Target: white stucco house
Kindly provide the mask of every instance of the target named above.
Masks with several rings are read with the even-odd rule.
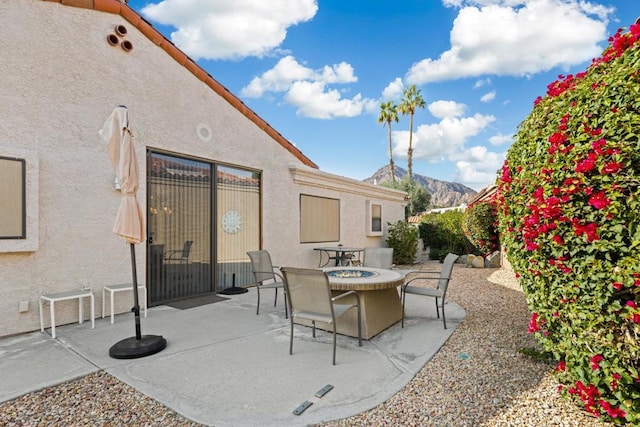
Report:
[[[187,296],[229,288],[234,277],[238,286],[251,285],[252,278],[247,250],[268,249],[275,265],[317,267],[319,253],[313,249],[319,245],[384,246],[388,223],[404,219],[405,193],[324,172],[292,144],[170,42],[125,3],[115,0],[22,0],[0,2],[0,99],[0,289],[0,337],[39,329],[38,300],[41,294],[90,287],[96,297],[96,315],[101,303],[101,290],[105,285],[132,282],[129,246],[111,231],[121,196],[114,183],[114,174],[106,148],[98,133],[115,107],[125,104],[131,120],[130,125],[140,169],[138,198],[146,215],[146,242],[136,245],[138,281],[146,286],[149,306]],[[57,324],[77,322],[77,302],[56,305]],[[117,312],[129,311],[131,298],[118,298]]]

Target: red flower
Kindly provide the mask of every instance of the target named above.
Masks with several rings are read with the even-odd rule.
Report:
[[[512,179],[510,175],[510,171],[509,167],[505,164],[502,168],[502,170],[501,181],[504,183],[511,183],[512,181]]]
[[[577,236],[581,236],[585,234],[588,242],[593,242],[591,241],[599,240],[599,236],[597,234],[597,223],[591,223],[584,225],[580,224],[578,220],[574,218],[572,222],[575,231]]]
[[[595,163],[596,159],[596,154],[594,153],[589,153],[588,157],[587,158],[580,161],[576,164],[575,170],[576,172],[585,173],[590,171],[594,169],[596,165]]]
[[[601,367],[599,367],[599,363],[604,360],[603,356],[598,354],[591,357],[590,360],[591,367],[593,370],[597,370]]]
[[[528,332],[531,333],[539,332],[540,330],[540,324],[544,323],[544,321],[540,320],[539,322],[539,317],[538,313],[533,313],[530,322],[528,329]]]
[[[613,282],[612,285],[613,288],[619,291],[620,290],[623,288],[623,284],[619,282]]]
[[[596,154],[601,155],[603,154],[603,149],[606,145],[606,140],[604,139],[601,139],[594,141],[590,144],[592,148]]]
[[[616,162],[610,162],[606,164],[601,168],[600,172],[603,174],[611,174],[615,173],[621,169],[622,169],[623,165],[622,163]]]
[[[565,244],[561,236],[557,235],[554,235],[552,238],[556,244],[561,245]]]
[[[565,361],[559,361],[557,367],[556,365],[555,371],[564,372],[566,369],[566,365]]]
[[[638,308],[637,307],[637,305],[634,301],[628,300],[630,301],[627,301],[626,305],[634,309]]]
[[[606,401],[602,400],[599,401],[599,402],[601,406],[608,414],[610,416],[613,418],[624,418],[626,415],[625,411],[621,410],[622,409],[612,407],[611,404]]]
[[[590,197],[588,203],[596,209],[600,210],[606,207],[611,203],[609,199],[608,199],[603,191],[600,191]]]

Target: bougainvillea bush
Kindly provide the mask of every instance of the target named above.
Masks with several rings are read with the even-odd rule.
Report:
[[[485,256],[490,254],[499,249],[497,206],[495,196],[491,199],[475,202],[467,207],[463,215],[462,222],[462,229],[465,235],[478,251],[481,255]]]
[[[546,97],[535,100],[532,112],[519,127],[517,136],[498,178],[498,197],[501,239],[513,268],[520,277],[532,315],[529,329],[558,361],[556,371],[560,384],[559,392],[578,402],[591,414],[616,423],[640,424],[640,69],[640,25],[636,24],[610,38],[610,46],[582,74],[563,76],[548,86]]]

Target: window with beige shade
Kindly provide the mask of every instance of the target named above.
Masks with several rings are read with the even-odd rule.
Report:
[[[26,175],[25,160],[16,158],[0,157],[0,239],[26,239],[26,204],[25,185]]]
[[[300,194],[300,243],[336,242],[340,240],[340,200],[303,194]]]
[[[367,220],[366,222],[367,226],[366,234],[369,236],[383,236],[382,217],[382,205],[368,200],[366,204]]]

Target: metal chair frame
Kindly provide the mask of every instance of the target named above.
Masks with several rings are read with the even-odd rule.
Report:
[[[316,338],[316,321],[323,322],[332,325],[333,337],[333,355],[332,364],[336,365],[336,348],[337,342],[336,319],[343,315],[353,307],[357,307],[358,331],[358,345],[362,346],[361,308],[359,295],[354,291],[348,291],[336,296],[332,296],[328,278],[324,270],[283,267],[282,271],[285,279],[285,287],[288,298],[289,308],[291,312],[290,321],[290,339],[289,354],[293,355],[293,346],[294,324],[296,319],[303,319],[312,322],[312,337]],[[356,297],[356,303],[337,303],[340,299],[352,295]]]
[[[415,294],[435,298],[437,318],[440,318],[440,307],[442,310],[442,317],[444,328],[446,330],[445,303],[446,293],[451,276],[454,264],[459,256],[455,254],[449,253],[445,258],[442,268],[440,272],[435,271],[431,272],[416,272],[411,275],[411,279],[401,286],[402,300],[402,316],[401,327],[404,327],[405,307],[406,294]],[[410,286],[411,283],[418,280],[436,280],[437,284],[436,288],[423,287],[417,286]],[[437,304],[440,298],[441,304]]]

